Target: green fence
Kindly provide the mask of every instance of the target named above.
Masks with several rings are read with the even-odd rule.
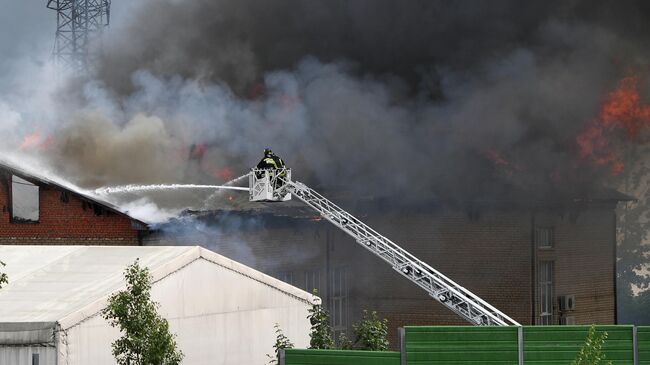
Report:
[[[523,348],[525,364],[540,365],[568,365],[574,359],[584,344],[590,327],[586,326],[525,326],[523,330]],[[596,326],[597,333],[607,332],[608,337],[603,348],[607,360],[612,360],[615,365],[634,365],[633,338],[633,326]]]
[[[638,354],[639,364],[650,364],[650,327],[637,327],[637,334]]]
[[[400,365],[400,352],[382,352],[360,351],[317,350],[286,349],[284,355],[284,364],[287,365]]]
[[[405,346],[407,363],[415,365],[424,364],[491,364],[518,365],[518,327],[481,327],[459,326],[436,326],[434,327],[405,327]]]
[[[440,364],[461,365],[497,364],[512,365],[522,364],[533,365],[569,365],[584,345],[590,326],[534,326],[512,327],[436,326],[434,327],[406,327],[400,331],[401,352],[339,351],[331,350],[286,350],[282,365],[436,365]],[[607,359],[612,361],[614,365],[650,365],[650,327],[616,326],[596,326],[598,333],[607,332],[608,336],[603,349]]]

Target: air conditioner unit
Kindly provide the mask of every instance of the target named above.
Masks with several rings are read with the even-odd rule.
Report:
[[[560,324],[563,325],[575,325],[575,317],[573,316],[565,316],[560,318]]]
[[[559,308],[561,312],[574,311],[575,309],[575,295],[565,295],[559,297]]]

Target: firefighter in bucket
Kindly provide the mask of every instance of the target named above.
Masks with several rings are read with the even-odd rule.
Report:
[[[275,181],[274,190],[279,188],[283,186],[287,175],[286,172],[286,166],[283,160],[279,156],[275,155],[268,146],[264,151],[264,156],[261,160],[257,165],[257,169],[262,170],[268,170],[272,172],[272,178]],[[261,178],[263,173],[261,171],[257,173],[257,177]]]

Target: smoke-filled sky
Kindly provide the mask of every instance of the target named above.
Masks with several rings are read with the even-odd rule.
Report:
[[[66,77],[48,64],[47,44],[52,45],[55,16],[41,4],[2,0],[8,3],[3,11],[0,71],[0,130],[8,136],[5,148],[37,156],[59,173],[85,188],[134,183],[219,183],[240,175],[257,162],[264,146],[272,146],[295,171],[295,177],[326,188],[381,195],[420,196],[424,194],[452,202],[523,197],[541,198],[587,194],[608,184],[625,170],[622,151],[627,144],[639,143],[650,118],[645,113],[650,5],[643,1],[509,1],[376,0],[332,1],[170,0],[113,1],[113,24],[105,33],[99,58],[92,65],[95,71],[86,77]],[[617,114],[605,111],[608,104],[630,108]],[[617,89],[625,91],[621,99],[612,94]]]

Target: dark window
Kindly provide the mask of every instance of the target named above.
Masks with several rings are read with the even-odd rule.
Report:
[[[321,276],[321,270],[315,270],[313,271],[305,271],[305,280],[303,289],[309,293],[313,293],[314,289],[317,290],[317,295],[321,297],[326,294],[322,291]]]
[[[550,261],[541,261],[539,264],[538,270],[540,297],[539,301],[540,305],[540,325],[549,325],[553,324],[553,294],[554,266],[554,262]]]
[[[39,354],[32,354],[32,365],[39,365]]]
[[[554,245],[554,229],[551,227],[537,227],[535,230],[535,239],[536,247],[541,248],[552,248]]]
[[[25,222],[38,222],[39,218],[39,187],[27,181],[16,176],[12,176],[12,186],[11,190],[12,194],[11,198],[12,204],[12,221],[16,223]]]
[[[347,269],[343,267],[333,269],[330,276],[330,306],[331,324],[335,339],[338,340],[341,334],[347,332],[348,320],[348,286]]]

